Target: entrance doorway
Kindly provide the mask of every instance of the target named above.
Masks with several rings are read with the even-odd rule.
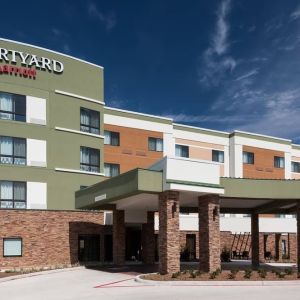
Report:
[[[187,234],[186,237],[186,247],[188,255],[188,260],[191,261],[196,259],[196,235],[194,234]]]
[[[79,235],[78,240],[78,258],[79,262],[91,262],[100,261],[100,235]]]
[[[126,230],[126,260],[129,261],[141,261],[141,229],[137,227],[127,227]]]
[[[111,234],[107,234],[105,235],[104,236],[104,261],[109,262],[113,261],[113,239]]]

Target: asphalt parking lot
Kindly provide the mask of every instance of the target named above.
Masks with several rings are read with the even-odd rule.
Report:
[[[30,275],[29,277],[4,281],[0,280],[0,299],[44,300],[51,299],[57,300],[61,299],[65,300],[70,299],[74,300],[97,299],[158,299],[197,299],[201,298],[207,300],[214,299],[230,300],[253,299],[257,300],[274,299],[279,300],[292,298],[299,299],[300,291],[300,285],[290,286],[285,286],[280,283],[275,286],[182,286],[164,286],[146,285],[133,281],[137,273],[124,271],[108,272],[97,270],[81,268],[53,271]]]

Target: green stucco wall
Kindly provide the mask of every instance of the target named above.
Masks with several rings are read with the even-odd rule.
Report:
[[[47,71],[37,70],[36,80],[8,74],[0,74],[0,91],[22,94],[46,99],[47,105],[47,122],[46,126],[6,120],[0,120],[0,135],[38,139],[47,141],[47,168],[40,167],[20,166],[0,165],[0,180],[13,180],[47,182],[47,209],[75,209],[75,191],[79,189],[81,185],[88,186],[103,180],[103,177],[99,176],[55,171],[55,168],[62,168],[80,170],[80,146],[83,146],[100,149],[100,155],[101,159],[100,172],[103,172],[103,139],[85,135],[56,130],[55,126],[75,130],[80,130],[80,107],[96,110],[100,112],[101,120],[100,130],[103,135],[103,116],[104,110],[103,105],[78,98],[59,94],[54,91],[59,90],[81,96],[103,101],[103,68],[80,61],[69,57],[33,47],[6,41],[0,39],[0,47],[24,52],[57,60],[64,64],[64,71],[61,75]],[[0,61],[0,65],[11,64]]]

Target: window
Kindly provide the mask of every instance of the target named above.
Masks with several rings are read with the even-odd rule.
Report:
[[[224,151],[214,150],[212,150],[212,161],[223,163],[224,163]]]
[[[189,147],[187,146],[179,145],[175,145],[175,155],[178,157],[183,157],[188,158],[189,156]]]
[[[120,134],[118,132],[106,131],[104,133],[105,135],[104,144],[109,145],[115,146],[119,146],[120,144]]]
[[[13,120],[17,121],[26,122],[26,96],[8,93],[0,92],[0,119]]]
[[[243,163],[246,164],[254,164],[254,153],[250,152],[243,152]]]
[[[284,157],[280,157],[276,156],[274,158],[274,167],[277,168],[284,168]]]
[[[149,137],[148,140],[148,149],[151,151],[155,151],[162,152],[163,150],[163,140],[159,138],[157,138]]]
[[[100,134],[100,113],[97,111],[92,110],[84,108],[81,108],[80,111],[80,129],[81,131],[95,134]]]
[[[3,256],[6,257],[15,257],[22,256],[22,239],[20,238],[4,238],[3,241]]]
[[[26,207],[26,182],[1,181],[0,182],[0,208],[1,208],[8,209],[6,208],[25,209]]]
[[[105,163],[104,166],[105,172],[105,176],[108,177],[114,177],[119,175],[120,173],[120,165],[118,164]]]
[[[22,138],[16,138],[12,137],[0,136],[0,163],[3,164],[11,164],[22,165],[26,165],[26,139]]]
[[[281,243],[282,252],[282,256],[286,256],[287,254],[287,245],[286,240],[282,240]]]
[[[90,148],[86,147],[81,147],[80,150],[80,168],[82,171],[93,172],[100,172],[100,151],[97,149]]]
[[[292,172],[299,173],[300,173],[300,162],[292,162]]]

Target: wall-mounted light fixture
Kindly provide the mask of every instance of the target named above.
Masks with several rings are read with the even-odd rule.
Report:
[[[172,206],[172,218],[176,217],[175,216],[175,214],[177,210],[177,204],[175,201]]]
[[[216,217],[220,216],[219,215],[219,207],[217,206],[215,206],[213,210],[213,219],[215,222]]]

